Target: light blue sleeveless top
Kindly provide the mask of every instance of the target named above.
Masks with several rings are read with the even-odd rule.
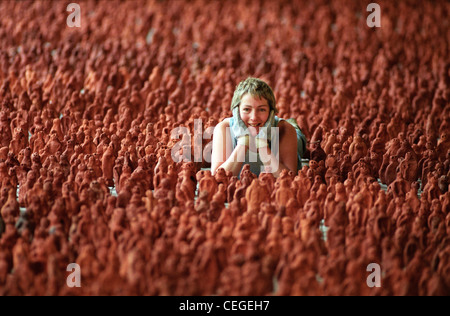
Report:
[[[292,120],[286,120],[275,116],[274,121],[273,127],[277,127],[280,121],[286,121],[295,127],[297,135],[297,154],[298,158],[297,171],[302,168],[301,158],[304,154],[306,150],[306,138],[301,131],[297,124],[293,124]],[[258,154],[250,160],[250,154],[248,150],[246,152],[245,161],[243,165],[248,164],[250,165],[250,171],[258,176],[264,169],[264,165],[260,158]],[[229,119],[230,131],[233,149],[234,150],[237,145],[237,141],[236,132],[239,128],[236,118],[232,117]]]

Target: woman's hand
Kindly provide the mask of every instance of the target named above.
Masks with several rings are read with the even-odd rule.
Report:
[[[259,152],[259,149],[263,148],[268,147],[269,144],[264,133],[263,137],[258,137],[260,130],[260,129],[253,127],[249,127],[248,129],[250,133],[250,136],[247,136],[247,140],[246,145],[250,151],[255,152],[253,153]]]
[[[237,139],[237,145],[242,145],[248,147],[250,142],[250,138],[249,135],[245,135],[240,137]]]

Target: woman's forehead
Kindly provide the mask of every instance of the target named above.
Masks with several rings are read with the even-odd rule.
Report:
[[[258,96],[254,96],[249,93],[248,93],[243,96],[241,101],[241,105],[246,106],[256,107],[265,106],[269,106],[268,102],[265,98]]]

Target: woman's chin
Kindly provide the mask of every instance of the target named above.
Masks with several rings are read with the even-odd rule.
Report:
[[[260,128],[258,127],[248,126],[248,130],[249,130],[251,136],[256,137],[254,136],[258,135]]]

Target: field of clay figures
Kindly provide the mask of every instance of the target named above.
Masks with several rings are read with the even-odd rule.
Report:
[[[377,1],[380,11],[367,11],[369,1],[269,1],[99,1],[78,1],[69,9],[70,1],[0,1],[0,295],[382,295],[450,295],[450,3],[446,1]],[[264,79],[275,91],[279,118],[295,118],[307,139],[307,151],[298,174],[284,171],[278,179],[268,172],[255,177],[245,166],[238,178],[222,169],[212,176],[210,163],[205,157],[211,150],[211,139],[202,134],[232,115],[230,106],[236,84],[250,76]],[[182,140],[181,154],[185,154],[199,137],[205,154],[202,162],[174,162],[171,150]],[[176,127],[186,127],[190,132],[181,138],[171,133]],[[195,119],[203,122],[197,131]],[[380,27],[369,24],[379,19]]]

